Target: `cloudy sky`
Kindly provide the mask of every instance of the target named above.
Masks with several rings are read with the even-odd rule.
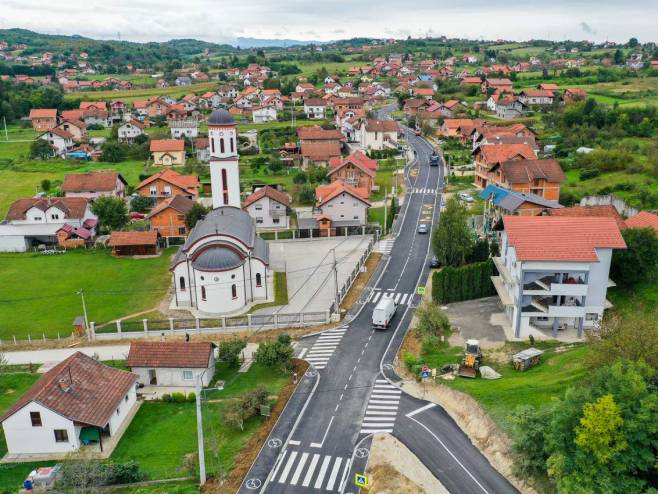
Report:
[[[0,28],[19,27],[52,34],[74,34],[105,39],[116,39],[119,32],[122,39],[140,41],[158,41],[186,37],[216,42],[233,42],[239,37],[327,40],[364,36],[373,37],[397,37],[435,35],[472,38],[524,40],[530,38],[607,40],[625,41],[633,35],[642,41],[657,41],[658,0],[549,0],[377,0],[81,0],[0,0]]]

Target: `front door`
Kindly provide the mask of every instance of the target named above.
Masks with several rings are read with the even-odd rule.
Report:
[[[156,373],[155,369],[149,369],[148,373],[149,383],[151,385],[157,385],[157,382]]]

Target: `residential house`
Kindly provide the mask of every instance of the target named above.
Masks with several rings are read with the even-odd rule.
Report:
[[[197,160],[203,163],[206,163],[210,161],[210,146],[208,137],[204,137],[195,139],[194,144],[194,148],[195,146]]]
[[[209,385],[213,378],[215,370],[215,345],[210,342],[160,341],[132,341],[130,347],[126,364],[137,377],[137,381],[145,386],[187,387],[194,388],[198,381],[204,387]]]
[[[96,101],[88,102],[82,101],[79,105],[79,109],[84,110],[90,110],[103,111],[107,112],[108,110],[106,101]]]
[[[653,229],[658,236],[658,215],[646,211],[642,211],[637,214],[627,219],[625,223],[628,228],[649,228]]]
[[[486,78],[481,84],[481,89],[483,94],[488,94],[495,91],[502,92],[513,92],[513,83],[510,79],[504,78]]]
[[[87,126],[85,123],[78,120],[68,120],[64,119],[55,127],[69,133],[73,136],[73,140],[77,142],[84,140],[87,136]]]
[[[277,120],[277,109],[273,106],[256,106],[251,109],[252,113],[252,119],[254,123],[265,123],[275,121]]]
[[[520,160],[516,159],[494,164],[489,170],[487,183],[499,185],[517,192],[536,195],[550,201],[559,201],[561,183],[565,181],[566,177],[559,163],[553,159],[524,159]]]
[[[178,195],[182,195],[195,202],[199,195],[199,181],[197,176],[183,175],[171,169],[165,169],[145,179],[137,186],[135,190],[140,196],[153,198],[154,204],[158,204],[171,197]]]
[[[503,216],[509,215],[536,216],[549,214],[555,210],[564,208],[556,201],[551,201],[537,195],[517,192],[495,185],[489,185],[479,193],[481,199],[485,200],[484,215],[488,225],[492,228],[499,223]]]
[[[147,231],[116,231],[111,233],[108,246],[112,248],[112,256],[153,256],[158,254],[159,247],[158,244],[159,233],[155,230]]]
[[[185,141],[177,139],[165,139],[163,140],[152,140],[150,144],[150,152],[152,153],[153,165],[156,166],[181,166],[185,165]]]
[[[414,88],[413,89],[413,94],[414,98],[422,98],[428,100],[432,100],[432,99],[434,95],[434,89],[430,87],[416,87]]]
[[[477,147],[473,152],[475,167],[475,185],[480,188],[485,188],[490,182],[489,172],[494,166],[506,161],[527,159],[534,160],[537,156],[533,148],[527,144],[489,144]]]
[[[522,117],[527,109],[527,105],[522,102],[517,96],[511,95],[503,95],[497,102],[495,111],[498,118],[505,119],[513,119]]]
[[[300,83],[295,87],[295,92],[302,93],[311,92],[315,91],[315,87],[313,84],[309,83]]]
[[[63,130],[55,127],[40,135],[38,138],[46,141],[52,146],[54,155],[62,156],[65,155],[68,150],[74,146],[74,135],[69,132]]]
[[[344,138],[342,134],[339,130],[325,130],[318,126],[309,126],[297,128],[297,134],[299,138],[302,158],[302,166],[305,168],[313,163],[323,166],[327,166],[331,158],[341,157],[341,149]]]
[[[577,206],[566,208],[561,208],[559,210],[551,210],[547,212],[552,216],[577,217],[603,217],[612,218],[615,222],[620,230],[624,230],[629,226],[624,218],[613,205],[607,204],[605,205]]]
[[[562,103],[567,104],[572,104],[581,101],[585,100],[587,97],[587,93],[583,89],[579,88],[567,88],[562,96]]]
[[[471,128],[476,126],[480,126],[484,124],[484,120],[480,119],[454,119],[446,118],[441,125],[438,130],[439,135],[446,137],[459,137],[460,133],[460,128],[468,127]]]
[[[172,139],[183,139],[185,136],[189,139],[195,139],[198,135],[198,124],[197,120],[193,119],[188,119],[184,120],[170,120],[168,123]]]
[[[125,197],[125,191],[127,184],[126,180],[118,172],[104,171],[68,174],[65,174],[61,190],[66,197],[83,197],[92,200],[102,196],[121,197]]]
[[[132,120],[123,123],[117,128],[118,140],[121,142],[125,142],[132,143],[139,136],[145,134],[144,129],[145,125],[139,121],[134,119],[130,119]]]
[[[450,100],[443,103],[440,103],[436,111],[436,112],[445,117],[453,118],[456,114],[465,112],[466,108],[460,101],[456,100]]]
[[[474,76],[466,76],[468,77],[463,77],[460,82],[461,87],[462,86],[479,86],[482,84],[482,80],[480,77]]]
[[[366,119],[362,124],[360,134],[361,140],[360,144],[365,149],[382,150],[386,148],[397,148],[398,126],[397,121],[391,120],[382,120]]]
[[[128,426],[138,407],[136,397],[137,375],[107,366],[80,352],[76,352],[44,373],[1,417],[9,457],[15,460],[29,459],[35,456],[42,458],[52,455],[52,459],[64,459],[68,455],[84,449],[89,446],[92,452],[104,451],[104,444],[114,446]]]
[[[189,230],[186,225],[186,215],[193,207],[194,201],[183,195],[175,195],[162,201],[156,206],[151,211],[147,216],[150,224],[150,229],[158,232],[161,237],[184,237],[189,234]]]
[[[38,247],[39,245],[52,246],[58,245],[57,235],[60,229],[69,226],[72,231],[79,232],[79,237],[92,237],[95,233],[95,229],[98,219],[91,211],[89,199],[82,197],[62,197],[60,198],[30,198],[18,199],[11,204],[5,220],[0,225],[0,252],[23,252]]]
[[[57,109],[32,109],[30,111],[29,118],[32,123],[33,129],[40,132],[47,131],[56,127],[57,123]]]
[[[549,106],[553,104],[554,98],[554,92],[550,90],[542,90],[538,89],[536,90],[524,90],[520,92],[518,96],[518,100],[524,104],[530,106]]]
[[[359,191],[339,180],[326,185],[321,185],[316,188],[316,210],[318,223],[333,227],[352,226],[359,226],[367,224],[368,218],[368,211],[370,204],[366,198],[362,197]]]
[[[256,190],[246,197],[243,203],[243,208],[254,220],[257,228],[274,229],[285,229],[289,228],[289,220],[288,213],[290,206],[290,199],[286,194],[270,186],[265,186]]]
[[[431,104],[431,102],[423,98],[410,98],[405,100],[403,108],[405,115],[410,116],[415,116],[418,112],[422,111],[426,111]]]
[[[555,91],[559,90],[559,86],[557,84],[553,83],[542,83],[538,84],[537,89],[542,90]]]
[[[192,85],[192,80],[190,77],[186,76],[180,76],[175,79],[175,85],[178,86],[188,86]]]
[[[561,331],[575,330],[575,336],[582,338],[584,329],[594,327],[601,321],[605,309],[612,305],[606,300],[607,288],[615,285],[608,279],[613,250],[626,248],[624,240],[614,219],[605,217],[506,216],[503,218],[504,230],[501,235],[501,256],[493,259],[499,274],[492,279],[511,326],[512,338],[526,340],[529,336],[559,338]]]
[[[364,153],[357,151],[344,158],[336,158],[330,161],[330,169],[327,175],[331,181],[341,181],[354,188],[359,194],[362,197],[368,198],[375,185],[375,178],[377,167],[377,161],[366,156]]]
[[[326,112],[326,103],[323,99],[319,98],[309,98],[304,100],[304,112],[309,119],[324,119]]]

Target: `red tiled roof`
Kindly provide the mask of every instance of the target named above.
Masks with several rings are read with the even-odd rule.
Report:
[[[527,159],[525,160],[514,160],[501,163],[501,168],[506,181],[511,184],[520,183],[529,183],[537,179],[544,179],[550,182],[556,182],[560,183],[567,179],[560,165],[556,160],[550,159],[545,160],[537,159]]]
[[[615,220],[608,217],[569,217],[547,216],[505,216],[503,219],[510,245],[515,248],[517,259],[524,261],[548,261],[599,262],[595,249],[602,248],[625,249],[626,245]]]
[[[31,109],[29,116],[30,119],[39,118],[57,118],[57,109]]]
[[[161,140],[152,140],[150,144],[150,151],[153,152],[184,151],[185,142],[184,140],[174,139],[163,139]]]
[[[158,179],[162,180],[183,189],[196,191],[199,185],[198,176],[183,175],[171,169],[165,169],[145,179],[138,185],[136,189],[140,189],[145,186]]]
[[[53,206],[63,211],[66,215],[66,219],[83,219],[89,200],[83,197],[61,197],[59,198],[29,198],[19,199],[12,203],[7,214],[6,219],[10,221],[25,219],[25,214],[30,208],[35,207],[45,212],[49,207]]]
[[[315,191],[317,207],[319,207],[328,202],[342,193],[346,193],[360,200],[369,206],[370,206],[370,202],[366,199],[368,195],[369,191],[360,190],[350,186],[339,180],[337,180],[327,185],[323,185],[316,187]]]
[[[536,159],[536,153],[530,145],[526,144],[486,144],[479,147],[472,153],[475,154],[479,153],[483,158],[483,162],[491,166],[491,165],[504,162],[516,157],[520,156],[525,159]]]
[[[297,129],[297,133],[298,137],[302,140],[342,140],[343,136],[341,132],[337,129],[327,130],[323,129],[319,126],[315,125],[316,126],[300,127]]]
[[[120,231],[112,232],[108,245],[111,247],[120,246],[151,245],[157,244],[158,232],[154,230],[150,230],[148,231],[126,231],[124,232]]]
[[[183,195],[178,194],[171,197],[162,202],[153,209],[151,211],[147,216],[147,218],[150,218],[169,208],[171,208],[183,214],[187,214],[192,208],[194,204],[194,201]]]
[[[93,172],[74,174],[66,174],[63,181],[62,190],[64,192],[103,191],[112,191],[116,189],[117,180],[121,180],[125,185],[126,182],[121,175],[116,172],[104,172]]]
[[[74,110],[66,110],[62,112],[62,118],[66,120],[80,120],[82,119],[85,112],[85,110],[76,109]]]
[[[136,341],[132,341],[126,363],[131,368],[137,367],[164,368],[207,368],[214,348],[214,344],[210,342],[184,342],[180,341],[168,342]]]
[[[658,234],[658,215],[645,211],[641,211],[641,212],[625,221],[627,228],[653,228]]]
[[[332,159],[329,164],[330,168],[329,175],[331,175],[346,165],[351,163],[369,176],[374,177],[377,169],[377,161],[368,157],[360,151],[356,151],[344,159],[337,157]]]
[[[55,127],[47,131],[40,135],[44,135],[50,133],[54,135],[58,136],[64,139],[72,139],[74,138],[73,134],[60,128]]]
[[[551,90],[555,90],[559,89],[559,86],[557,84],[553,83],[543,83],[539,84],[539,86],[540,89]]]
[[[334,140],[332,141],[313,141],[309,142],[305,141],[301,143],[301,155],[315,161],[329,161],[332,157],[341,156],[341,146],[339,141]]]
[[[28,404],[33,401],[73,421],[100,427],[105,427],[124,397],[134,385],[137,378],[135,374],[109,367],[80,352],[76,352],[44,374],[36,382],[0,419],[2,422]]]
[[[534,90],[531,89],[527,90],[523,90],[520,94],[530,97],[550,97],[550,98],[554,97],[554,94],[552,90],[546,89],[538,89]]]
[[[627,227],[628,223],[624,219],[619,213],[613,205],[600,205],[598,206],[579,206],[567,208],[552,209],[549,213],[553,216],[576,217],[606,217],[613,218],[617,224],[618,228],[621,230]]]
[[[274,188],[270,186],[265,186],[252,193],[244,200],[243,204],[243,208],[245,208],[262,198],[267,197],[280,203],[286,206],[290,206],[290,199],[285,193],[281,192]]]
[[[392,120],[379,120],[367,119],[365,125],[366,131],[371,132],[398,132],[398,125],[396,121]]]

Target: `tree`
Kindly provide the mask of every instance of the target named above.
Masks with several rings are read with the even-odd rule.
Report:
[[[434,252],[441,264],[445,266],[458,266],[464,264],[473,249],[473,238],[467,226],[468,213],[466,209],[461,205],[454,195],[447,202],[446,207],[443,213],[438,227],[434,232],[432,240]]]
[[[46,141],[42,139],[36,139],[31,143],[29,157],[32,159],[47,159],[53,157],[54,153],[54,148]]]
[[[620,414],[619,408],[615,402],[613,394],[606,394],[593,403],[585,403],[583,410],[583,415],[580,420],[580,426],[575,429],[575,443],[584,450],[594,455],[600,464],[606,464],[616,455],[625,450],[628,446],[623,431],[624,421]]]
[[[424,343],[435,345],[439,343],[439,338],[449,336],[451,327],[449,320],[447,316],[436,303],[428,301],[424,301],[416,311],[417,322],[415,328],[419,334]]]
[[[254,356],[256,362],[265,366],[278,369],[283,372],[290,372],[294,351],[290,343],[290,338],[286,335],[280,335],[276,341],[272,342],[264,342],[260,344]]]
[[[611,267],[611,273],[612,277],[619,285],[627,288],[631,288],[638,283],[655,275],[658,261],[658,236],[654,230],[649,228],[636,229],[634,228],[629,228],[622,231],[627,248],[625,249],[618,249],[613,252]]]
[[[106,162],[115,163],[120,162],[125,160],[126,156],[125,147],[117,142],[113,141],[106,141],[102,147],[102,151],[101,160]]]
[[[51,187],[51,181],[47,179],[43,179],[40,184],[41,188],[42,191],[46,192],[46,193],[50,191]]]
[[[614,64],[616,65],[620,65],[624,63],[624,56],[623,52],[619,49],[617,49],[614,54]]]
[[[637,38],[633,37],[631,37],[628,42],[628,44],[627,44],[629,48],[634,48],[638,46],[639,42]]]
[[[122,198],[106,196],[97,199],[91,204],[91,212],[97,216],[101,230],[106,233],[113,231],[122,229],[129,222],[126,204]]]
[[[209,211],[210,210],[199,203],[195,203],[192,207],[188,212],[185,217],[185,223],[187,227],[191,230],[196,225],[198,221],[204,218]]]
[[[143,196],[136,196],[131,199],[130,208],[131,212],[145,213],[149,211],[152,206],[152,202],[151,198]]]
[[[218,350],[218,357],[221,362],[226,362],[229,367],[236,368],[240,366],[240,354],[246,346],[246,341],[236,338],[229,340],[221,341]]]

